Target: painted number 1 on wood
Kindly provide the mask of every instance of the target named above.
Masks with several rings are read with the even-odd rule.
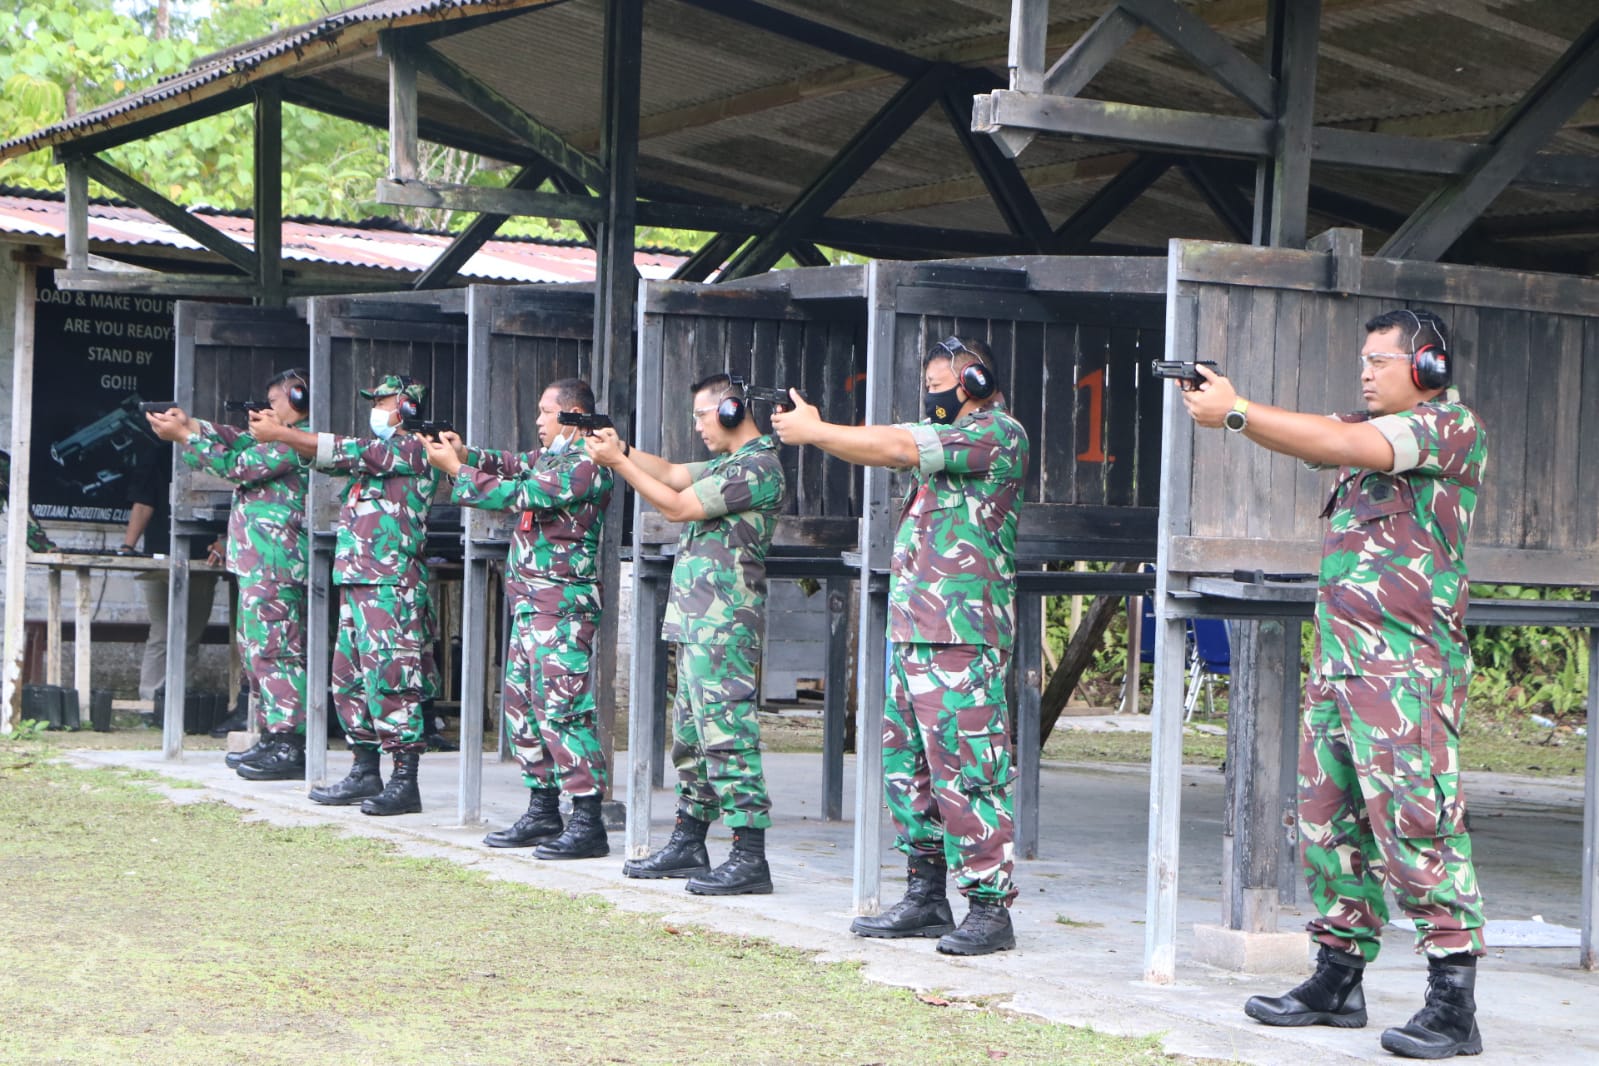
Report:
[[[1077,459],[1084,462],[1113,462],[1115,458],[1105,455],[1103,444],[1104,428],[1103,424],[1105,371],[1101,368],[1083,376],[1076,384],[1077,390],[1088,390],[1089,409],[1087,421],[1088,437],[1087,448],[1078,454]]]

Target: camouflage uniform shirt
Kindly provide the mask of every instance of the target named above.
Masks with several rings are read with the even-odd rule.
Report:
[[[1029,451],[1025,430],[998,402],[964,415],[948,427],[926,422],[902,425],[914,436],[920,458],[895,537],[888,608],[889,640],[902,643],[985,645],[1008,650],[1014,643],[1016,530]]]
[[[1317,668],[1320,676],[1431,677],[1471,670],[1463,621],[1469,593],[1464,551],[1487,457],[1486,432],[1452,389],[1447,395],[1399,413],[1369,419],[1392,444],[1396,462],[1390,472],[1343,468],[1323,515],[1331,520],[1324,542],[1315,615]]]
[[[315,465],[322,470],[351,475],[337,524],[333,574],[335,584],[424,586],[429,578],[424,558],[428,511],[441,475],[428,462],[424,443],[414,435],[399,432],[388,441],[319,433]]]
[[[226,566],[230,572],[303,585],[308,575],[309,539],[304,520],[309,463],[285,444],[258,441],[240,428],[198,420],[199,432],[190,435],[188,445],[179,451],[184,464],[235,484],[228,526]]]
[[[688,464],[694,491],[708,517],[684,524],[672,573],[670,594],[662,629],[662,640],[679,643],[760,646],[762,637],[766,588],[765,565],[785,491],[785,479],[773,438],[762,435],[734,452],[703,463]]]
[[[526,605],[536,613],[564,616],[600,614],[602,604],[599,557],[603,521],[613,488],[614,474],[590,460],[580,442],[561,449],[522,453],[469,450],[468,463],[456,474],[451,499],[464,505],[493,510],[521,510],[507,563],[506,590],[515,605]]]

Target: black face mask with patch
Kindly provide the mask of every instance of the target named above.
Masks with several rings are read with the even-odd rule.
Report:
[[[959,386],[955,386],[948,389],[936,392],[929,392],[924,395],[924,415],[927,420],[939,424],[948,425],[954,422],[962,405],[957,396]]]

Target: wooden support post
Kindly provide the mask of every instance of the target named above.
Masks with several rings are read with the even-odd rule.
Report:
[[[848,702],[845,680],[848,675],[848,660],[850,645],[849,579],[845,578],[828,578],[825,583],[829,623],[824,696],[823,725],[823,796],[824,821],[840,821],[843,816],[843,763]]]
[[[326,475],[312,474],[307,496],[305,520],[311,547],[307,588],[306,623],[307,681],[306,716],[306,785],[308,789],[328,784],[328,747],[327,734],[330,703],[331,620],[338,607],[331,578],[332,546],[317,537],[316,525],[321,508],[321,496],[337,490]],[[332,425],[332,366],[330,336],[322,321],[328,315],[328,300],[312,299],[306,305],[310,340],[311,426],[314,431],[327,431]]]
[[[1261,163],[1256,210],[1260,215],[1256,228],[1257,242],[1276,247],[1303,248],[1306,238],[1318,40],[1321,0],[1273,0],[1268,11],[1268,65],[1273,84],[1276,125],[1271,158]]]
[[[82,159],[75,157],[65,159],[66,179],[66,228],[65,247],[68,270],[81,271],[90,269],[88,246],[88,172]]]
[[[381,50],[388,60],[389,72],[389,159],[388,176],[395,181],[410,181],[419,178],[417,75],[416,59],[395,34],[387,33],[380,36]]]
[[[282,94],[279,81],[266,81],[256,86],[254,106],[254,236],[256,263],[256,279],[259,286],[257,301],[261,306],[278,307],[284,304],[282,247]]]
[[[1170,596],[1174,590],[1170,567],[1170,544],[1175,533],[1189,527],[1190,497],[1187,475],[1192,463],[1193,429],[1176,389],[1164,394],[1155,597],[1155,686],[1152,710],[1152,739],[1146,891],[1144,981],[1165,986],[1174,980],[1180,834],[1185,642],[1184,621],[1173,615]],[[1180,359],[1197,347],[1197,300],[1181,292],[1178,282],[1178,256],[1172,255],[1168,266],[1165,359]]]
[[[91,666],[93,605],[91,571],[88,567],[75,568],[74,680],[81,713],[87,718],[92,702]]]
[[[863,509],[860,538],[862,550],[857,589],[861,639],[857,670],[857,778],[853,866],[853,911],[860,915],[874,915],[880,910],[883,783],[883,729],[887,660],[887,601],[886,588],[874,587],[872,572],[888,570],[897,515],[890,499],[890,470],[871,466],[863,468]],[[892,263],[876,260],[867,263],[864,288],[867,296],[866,425],[892,424],[897,293],[900,273]]]
[[[25,647],[27,535],[32,427],[35,303],[37,272],[34,266],[22,265],[18,267],[12,350],[13,359],[10,488],[6,515],[7,527],[3,641],[4,653],[0,668],[0,735],[9,734],[20,717],[21,679]]]
[[[1294,718],[1293,708],[1299,697],[1299,620],[1272,620],[1231,623],[1234,668],[1230,688],[1227,745],[1227,798],[1223,835],[1222,923],[1228,928],[1248,933],[1276,933],[1284,834],[1281,760],[1283,734]]]
[[[642,0],[606,0],[600,160],[602,167],[604,212],[596,234],[596,271],[593,355],[597,393],[609,411],[631,410],[637,371],[634,344],[635,313],[639,283],[635,263],[638,140],[643,30]],[[618,623],[614,610],[602,615],[595,667],[603,682],[596,693],[601,744],[608,756],[613,752],[617,708],[616,685]],[[603,587],[617,589],[625,493],[615,491],[603,533],[601,579]],[[646,789],[642,832],[648,833],[648,793]],[[629,845],[635,842],[629,817]],[[633,812],[634,797],[629,793],[629,815]],[[633,655],[638,656],[639,641],[633,642]],[[655,643],[658,635],[651,633],[647,642]],[[636,599],[635,616],[641,613]]]
[[[167,760],[181,759],[184,730],[187,677],[186,673],[188,633],[191,624],[206,625],[207,618],[192,622],[188,611],[190,574],[186,539],[182,536],[174,522],[167,546],[168,604],[166,634],[168,652],[163,686],[165,690],[163,716],[163,754]],[[179,461],[175,452],[172,457],[173,464]]]
[[[1585,971],[1599,969],[1599,739],[1594,736],[1594,724],[1599,706],[1599,629],[1589,628],[1586,635],[1589,661],[1587,708],[1589,732],[1585,761],[1585,785],[1581,879],[1582,888],[1580,965]]]
[[[82,162],[89,178],[131,202],[218,255],[240,271],[253,279],[256,272],[255,253],[178,205],[98,157],[86,156]]]
[[[1020,595],[1016,606],[1015,663],[1015,785],[1012,796],[1013,806],[1014,852],[1016,858],[1032,860],[1038,857],[1039,831],[1041,739],[1040,717],[1043,682],[1042,643],[1044,627],[1044,598],[1039,595]]]
[[[61,598],[62,580],[60,568],[51,568],[47,577],[46,640],[46,684],[59,686],[62,680],[61,659],[62,647],[62,611]]]
[[[1140,709],[1140,697],[1142,652],[1142,595],[1126,599],[1126,611],[1128,639],[1123,690],[1119,714],[1137,714]]]

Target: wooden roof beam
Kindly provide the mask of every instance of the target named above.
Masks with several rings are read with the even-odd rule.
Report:
[[[980,87],[965,79],[957,79],[947,86],[940,101],[952,128],[1010,232],[1024,239],[1039,253],[1044,253],[1052,242],[1052,229],[1050,223],[1013,159],[1002,151],[993,139],[977,136],[971,130],[971,109],[973,90]]]
[[[1183,161],[1179,168],[1191,186],[1200,194],[1212,211],[1227,227],[1239,243],[1251,243],[1253,228],[1253,206],[1224,171],[1224,161],[1191,157]]]
[[[480,213],[451,242],[417,279],[411,287],[415,290],[427,290],[445,287],[456,277],[459,271],[511,216],[506,213]],[[505,187],[518,190],[536,190],[549,175],[553,168],[548,162],[523,167]]]
[[[253,251],[95,155],[79,157],[85,175],[122,198],[131,202],[218,255],[250,278],[253,284],[257,271],[256,255]]]
[[[723,272],[729,280],[767,271],[794,241],[806,235],[806,231],[867,169],[913,125],[941,93],[952,77],[952,67],[934,66],[905,85],[849,142],[783,213],[775,225],[740,252]]]
[[[1599,20],[1595,20],[1571,45],[1566,52],[1506,116],[1477,155],[1467,171],[1432,193],[1378,252],[1379,257],[1433,260],[1440,258],[1528,164],[1537,151],[1599,87]]]
[[[1059,255],[1078,254],[1111,222],[1165,174],[1176,161],[1172,156],[1141,156],[1105,185],[1054,232],[1051,253]]]
[[[671,276],[671,280],[703,282],[728,259],[746,239],[746,235],[735,233],[719,233],[712,236],[689,258],[683,261]]]
[[[819,50],[909,79],[920,76],[931,65],[930,61],[903,51],[801,16],[750,0],[678,0],[678,2],[754,27]]]

